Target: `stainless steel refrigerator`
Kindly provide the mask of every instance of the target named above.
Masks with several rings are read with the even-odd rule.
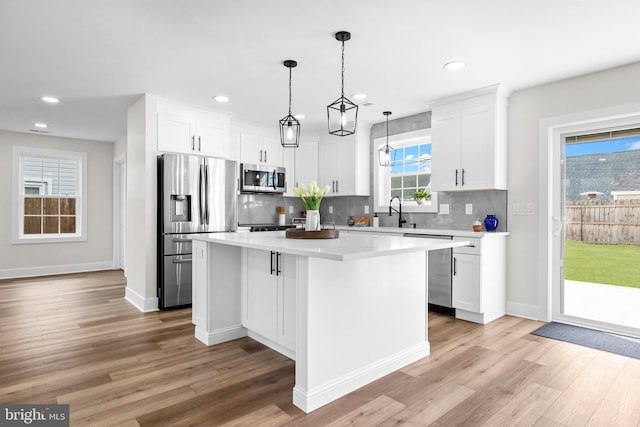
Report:
[[[183,307],[191,304],[192,286],[192,267],[191,234],[196,233],[210,233],[232,231],[237,229],[237,218],[238,164],[234,161],[198,156],[178,154],[165,154],[158,157],[158,296],[161,309]]]

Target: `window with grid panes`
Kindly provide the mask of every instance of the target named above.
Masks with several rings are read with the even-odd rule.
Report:
[[[37,150],[17,147],[14,151],[14,159],[18,164],[17,189],[18,216],[17,233],[13,234],[18,240],[31,241],[54,240],[77,240],[82,237],[82,171],[86,153],[81,153],[52,150]]]
[[[430,191],[431,167],[431,142],[396,147],[393,153],[392,164],[389,177],[390,183],[390,197],[398,197],[403,201],[412,201],[414,193],[419,189]]]

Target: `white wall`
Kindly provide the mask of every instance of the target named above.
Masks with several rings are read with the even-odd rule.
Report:
[[[152,311],[158,309],[156,273],[157,193],[157,97],[145,94],[128,109],[126,154],[127,164],[127,232],[126,243],[127,287],[125,291],[125,298],[142,311]]]
[[[0,204],[0,278],[39,275],[112,268],[112,172],[113,144],[109,143],[0,131],[0,199],[6,202]],[[11,227],[12,149],[14,145],[19,146],[78,151],[83,151],[87,153],[88,190],[87,241],[77,242],[31,244],[11,244]]]
[[[510,230],[508,257],[508,283],[507,308],[510,313],[535,317],[540,311],[538,305],[538,291],[539,281],[546,273],[539,270],[539,232],[537,208],[543,195],[538,194],[538,172],[542,166],[538,161],[539,123],[542,119],[633,103],[640,101],[640,86],[637,79],[640,74],[640,63],[630,65],[514,92],[509,101],[509,218],[508,225]],[[513,203],[534,202],[536,207],[536,214],[531,216],[513,215]]]
[[[127,136],[125,135],[117,140],[114,144],[113,155],[114,158],[117,158],[121,156],[126,156],[127,144]]]

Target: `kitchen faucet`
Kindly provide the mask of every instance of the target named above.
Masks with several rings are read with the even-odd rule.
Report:
[[[392,211],[394,211],[398,213],[398,227],[402,229],[402,224],[407,222],[402,215],[402,204],[400,198],[397,196],[395,196],[391,198],[389,208],[389,216],[392,216]],[[392,203],[394,199],[398,199],[399,205],[399,210],[397,210],[391,206],[391,202]]]

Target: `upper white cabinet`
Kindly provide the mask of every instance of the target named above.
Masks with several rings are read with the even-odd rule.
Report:
[[[275,132],[276,137],[269,136],[265,136],[266,130],[262,131],[254,129],[248,132],[240,131],[240,158],[242,163],[257,164],[263,164],[280,167],[284,167],[284,154],[283,149],[277,136],[278,129],[276,127]]]
[[[230,158],[230,116],[215,112],[163,101],[158,102],[158,152],[172,152],[188,154],[194,154],[224,158]]]
[[[507,100],[496,85],[476,92],[463,94],[432,103],[432,167],[431,186],[433,191],[445,191],[507,189],[507,146],[506,142]]]
[[[312,181],[318,182],[318,143],[314,141],[312,142],[301,142],[300,146],[293,150],[295,158],[295,164],[294,187],[299,185],[301,183],[307,185]],[[322,183],[322,186],[326,185],[328,183]]]
[[[369,161],[370,155],[369,132],[359,126],[356,134],[343,137],[336,136],[328,134],[321,137],[318,146],[318,186],[330,185],[331,190],[328,196],[369,195],[370,171]]]

